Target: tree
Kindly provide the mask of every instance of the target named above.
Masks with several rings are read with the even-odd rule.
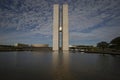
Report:
[[[104,52],[105,48],[107,48],[109,44],[107,42],[103,41],[98,43],[97,42],[97,47],[103,50]]]
[[[113,38],[115,39],[111,40],[110,44],[110,48],[120,50],[120,37],[116,37],[118,38]]]

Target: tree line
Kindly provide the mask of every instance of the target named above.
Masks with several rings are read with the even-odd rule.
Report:
[[[97,42],[97,46],[98,48],[103,50],[103,51],[108,48],[114,50],[120,51],[120,37],[117,37],[113,39],[110,41],[110,43],[103,41],[102,41],[98,43]]]

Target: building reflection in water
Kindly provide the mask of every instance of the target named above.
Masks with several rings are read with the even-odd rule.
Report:
[[[53,75],[55,80],[71,80],[72,78],[72,76],[70,72],[69,59],[70,58],[69,53],[68,51],[58,52],[60,51],[54,51],[53,54]]]

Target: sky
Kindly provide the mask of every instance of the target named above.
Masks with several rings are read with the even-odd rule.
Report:
[[[0,0],[0,44],[12,45],[16,43],[35,44],[50,44],[48,45],[52,46],[52,37],[53,15],[53,5],[55,4],[59,4],[61,5],[67,3],[69,7],[69,44],[72,45],[96,45],[96,43],[103,41],[109,42],[113,39],[119,36],[120,36],[120,0]]]

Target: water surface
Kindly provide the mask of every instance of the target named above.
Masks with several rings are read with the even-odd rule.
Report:
[[[49,52],[25,51],[21,51],[19,52],[0,52],[0,80],[120,80],[120,56],[118,55],[114,56],[106,54],[99,54],[85,53],[75,52],[77,53],[67,52]]]

